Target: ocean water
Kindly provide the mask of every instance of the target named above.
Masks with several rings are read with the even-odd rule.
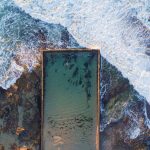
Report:
[[[124,77],[129,79],[130,82],[139,93],[146,98],[149,103],[150,101],[150,79],[149,81],[150,75],[150,59],[149,55],[150,35],[150,23],[149,19],[150,13],[150,1],[148,0],[95,0],[79,0],[75,1],[71,0],[67,0],[63,1],[59,0],[52,1],[46,0],[13,0],[15,4],[23,10],[34,18],[42,20],[46,22],[51,23],[60,24],[67,28],[80,45],[90,48],[99,48],[101,51],[101,55],[105,58],[112,64],[117,67],[118,70],[121,71]]]
[[[96,128],[99,123],[97,121],[97,111],[98,107],[97,98],[97,85],[98,87],[97,78],[97,66],[98,62],[97,57],[97,52],[82,52],[52,52],[44,52],[44,92],[43,90],[44,98],[44,117],[43,140],[43,146],[44,150],[79,150],[79,149],[86,150],[96,150]]]
[[[0,85],[3,89],[7,89],[16,82],[17,79],[21,76],[24,71],[24,65],[30,72],[39,64],[40,56],[41,58],[40,50],[48,47],[59,48],[57,47],[62,47],[62,46],[68,38],[68,47],[78,47],[79,45],[77,43],[63,26],[59,25],[50,24],[33,18],[20,9],[14,4],[12,0],[1,0],[0,3]],[[62,39],[63,35],[65,36],[66,33],[67,35],[67,39],[63,40]]]

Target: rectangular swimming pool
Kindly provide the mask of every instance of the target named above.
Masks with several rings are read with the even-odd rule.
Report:
[[[43,99],[42,112],[43,110],[42,119],[42,149],[45,150],[99,150],[99,59],[99,50],[78,50],[67,50],[43,51],[43,92]]]

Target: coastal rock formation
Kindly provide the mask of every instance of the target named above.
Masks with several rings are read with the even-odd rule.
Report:
[[[139,150],[143,149],[145,150],[149,147],[150,125],[150,106],[145,99],[136,92],[127,79],[123,78],[122,74],[113,66],[103,58],[101,58],[101,94],[101,122],[100,126],[101,130],[101,148],[105,150],[131,150],[129,149],[135,150]]]
[[[117,150],[115,149],[124,150],[139,150],[148,148],[149,144],[150,128],[150,123],[149,119],[150,113],[150,107],[148,103],[137,93],[129,83],[127,79],[123,78],[120,72],[103,58],[101,58],[101,82],[101,125],[100,123],[101,130],[101,148],[107,150]],[[40,150],[40,116],[41,106],[40,102],[41,96],[41,83],[41,66],[39,65],[31,72],[25,71],[13,86],[11,86],[8,90],[0,89],[0,121],[1,125],[0,132],[0,144],[3,144],[6,149],[14,150],[17,146],[21,146],[24,144],[35,149],[36,150]],[[26,130],[22,130],[17,136],[16,133],[18,127],[22,127]],[[5,143],[3,140],[5,136],[9,139],[10,143]],[[11,147],[7,147],[10,144]],[[103,89],[106,88],[107,90]]]
[[[2,0],[0,3],[0,24],[1,28],[0,33],[0,88],[0,115],[0,142],[6,149],[15,150],[18,145],[26,144],[30,146],[32,145],[36,150],[40,150],[40,92],[41,68],[37,65],[40,65],[41,59],[40,51],[47,48],[77,48],[81,47],[76,41],[70,33],[74,35],[81,44],[91,47],[91,43],[97,44],[102,46],[101,53],[107,60],[102,57],[101,70],[101,100],[101,122],[102,148],[110,150],[116,150],[117,148],[121,150],[131,150],[145,149],[149,146],[150,128],[150,123],[149,119],[150,115],[150,107],[145,98],[139,95],[138,91],[144,96],[149,98],[149,33],[148,28],[149,24],[147,20],[146,27],[140,23],[145,21],[144,17],[140,21],[136,18],[139,10],[129,6],[127,12],[119,1],[114,4],[120,4],[121,6],[115,5],[116,11],[113,12],[113,5],[109,5],[109,1],[104,1],[102,5],[91,5],[92,12],[97,15],[97,9],[92,9],[107,6],[102,14],[103,20],[91,17],[90,15],[88,19],[93,19],[91,25],[88,21],[83,24],[84,29],[80,25],[80,21],[84,19],[84,15],[80,18],[75,15],[76,19],[71,16],[67,16],[75,20],[70,28],[66,28],[58,24],[50,24],[45,22],[38,19],[34,19],[16,6],[11,0]],[[38,11],[39,15],[43,12],[43,17],[44,17],[50,14],[44,13],[47,4],[43,3],[42,7],[37,6],[38,2],[33,5],[19,5],[22,4],[26,4],[27,1],[18,0],[17,4],[28,13],[33,9],[32,14],[32,16],[37,17],[33,13]],[[18,135],[16,135],[16,131],[20,127],[26,129]],[[145,10],[144,4],[140,3],[140,5],[134,5],[135,8],[141,8]],[[119,13],[121,20],[114,17],[118,11],[118,9],[121,13]],[[68,24],[73,23],[67,20],[62,25],[66,26]],[[101,22],[101,27],[95,23],[95,19]],[[90,9],[86,11],[82,11],[81,14],[90,12],[93,16]],[[58,21],[51,13],[52,21]],[[88,7],[87,3],[83,1],[85,9]],[[102,28],[102,31],[96,30],[94,33],[93,28],[96,29]],[[87,23],[92,28],[85,28]],[[61,4],[65,1],[56,1]],[[122,13],[127,14],[124,18]],[[116,66],[115,67],[108,62],[110,62]],[[73,8],[70,4],[70,10]],[[135,3],[132,1],[128,4]],[[62,12],[66,12],[65,8]],[[122,73],[118,71],[118,69],[122,71]],[[11,147],[7,147],[10,143]],[[123,76],[128,77],[128,79],[123,77]],[[86,34],[90,33],[88,37]],[[44,20],[48,22],[50,20]],[[113,13],[109,16],[112,11]],[[80,30],[82,34],[80,35]]]
[[[24,72],[16,83],[7,90],[0,89],[0,144],[2,144],[6,150],[16,150],[17,147],[23,146],[25,145],[31,148],[38,150],[40,149],[40,134],[41,118],[40,114],[41,106],[41,68],[37,67],[32,73]],[[19,127],[20,128],[24,129],[19,131]],[[6,136],[7,140],[5,138]]]

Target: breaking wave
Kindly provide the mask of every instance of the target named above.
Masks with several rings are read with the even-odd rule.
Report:
[[[78,1],[68,0],[63,1],[61,0],[14,0],[15,4],[17,5],[33,17],[44,21],[50,23],[60,24],[66,27],[71,34],[75,37],[79,44],[91,48],[100,48],[102,56],[106,58],[109,62],[117,67],[122,73],[124,77],[128,78],[130,82],[138,92],[146,98],[150,104],[150,38],[150,0],[104,0],[106,1],[100,0],[76,0]]]
[[[19,9],[11,0],[2,0],[0,3],[0,28],[1,26],[0,33],[0,86],[4,89],[8,89],[11,85],[15,83],[16,81],[22,74],[26,69],[30,71],[39,64],[40,56],[41,58],[40,50],[44,48],[48,48],[61,47],[65,45],[69,47],[69,46],[73,47],[77,47],[79,46],[65,28],[60,25],[49,24],[44,22],[37,19],[34,19],[30,16],[24,12]],[[61,38],[68,34],[67,40],[68,39],[67,44],[64,42],[67,42]]]

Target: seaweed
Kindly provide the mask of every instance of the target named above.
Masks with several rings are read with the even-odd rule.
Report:
[[[72,75],[73,78],[77,76],[79,72],[79,69],[80,68],[76,67]]]

